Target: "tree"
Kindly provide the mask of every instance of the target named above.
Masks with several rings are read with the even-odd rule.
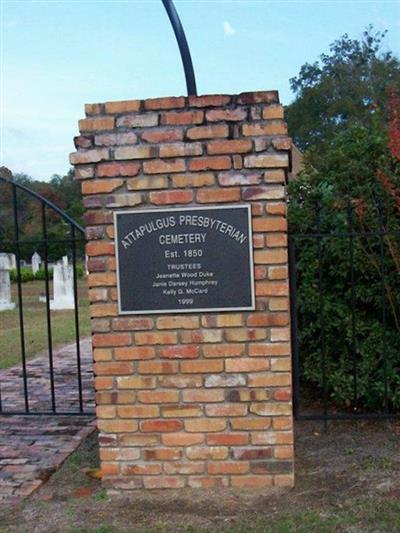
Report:
[[[383,51],[383,43],[386,32],[375,32],[370,25],[364,32],[361,40],[350,39],[347,34],[330,44],[330,54],[322,54],[317,62],[303,64],[298,75],[290,80],[291,88],[295,95],[295,101],[286,108],[286,117],[290,133],[299,149],[310,150],[308,156],[314,165],[318,165],[328,143],[340,132],[352,125],[356,125],[370,128],[376,110],[384,108],[388,89],[400,89],[400,62],[390,51]]]
[[[368,120],[368,126],[357,120],[349,120],[345,128],[339,128],[324,144],[323,154],[315,167],[315,158],[306,157],[305,168],[299,178],[290,184],[289,220],[291,232],[307,234],[317,231],[326,234],[352,234],[354,238],[303,239],[297,249],[297,260],[299,280],[298,300],[299,322],[299,343],[303,376],[308,386],[322,388],[324,380],[328,395],[335,402],[351,406],[355,389],[358,408],[382,409],[386,398],[388,408],[400,409],[400,364],[398,355],[400,347],[400,101],[398,93],[391,91],[387,95],[386,109],[377,105]],[[322,344],[325,352],[325,381],[321,367]],[[356,388],[352,377],[354,368],[358,372]],[[313,154],[316,147],[311,147],[307,152]],[[355,282],[352,290],[351,277]]]

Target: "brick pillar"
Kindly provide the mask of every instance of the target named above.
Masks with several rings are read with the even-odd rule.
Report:
[[[253,487],[292,486],[294,481],[288,281],[286,206],[285,182],[290,144],[277,91],[241,94],[237,96],[221,95],[162,98],[86,105],[86,118],[79,122],[80,135],[74,139],[77,152],[70,155],[76,178],[81,181],[85,208],[93,350],[101,464],[104,485],[111,492],[134,488],[195,487]],[[113,217],[114,210],[197,205],[238,204],[251,204],[255,273],[256,310],[243,312],[131,315],[118,315]]]

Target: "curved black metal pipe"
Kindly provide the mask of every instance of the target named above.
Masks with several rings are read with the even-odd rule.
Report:
[[[169,18],[177,40],[183,64],[186,82],[188,96],[197,96],[197,91],[194,71],[190,52],[182,24],[172,0],[161,0],[164,6]]]

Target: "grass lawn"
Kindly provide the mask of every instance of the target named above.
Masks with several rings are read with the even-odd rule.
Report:
[[[22,284],[23,309],[24,317],[25,347],[27,356],[31,357],[39,352],[48,348],[46,305],[39,302],[39,296],[45,293],[44,281],[34,281]],[[15,309],[11,311],[0,312],[0,368],[6,368],[21,363],[21,346],[17,288],[17,284],[12,283],[12,301],[17,304]],[[75,340],[74,310],[64,310],[62,311],[51,311],[51,318],[53,347]],[[90,330],[90,321],[89,316],[87,287],[85,279],[78,279],[78,286],[79,318],[81,336],[87,335]],[[50,285],[50,294],[52,297],[52,285]]]
[[[134,533],[296,533],[327,533],[346,532],[351,533],[400,532],[400,423],[333,423],[326,434],[322,432],[320,424],[307,422],[296,425],[296,488],[289,490],[226,490],[222,489],[149,491],[137,490],[123,496],[108,496],[102,488],[100,482],[87,477],[85,471],[98,465],[96,434],[92,435],[63,465],[42,488],[17,506],[0,506],[0,533],[7,533]]]

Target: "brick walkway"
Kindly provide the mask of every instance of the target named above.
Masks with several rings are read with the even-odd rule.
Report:
[[[41,485],[62,463],[94,429],[94,417],[82,416],[55,416],[51,415],[31,416],[11,415],[13,416],[0,416],[0,503],[15,502],[28,495]],[[79,412],[79,401],[77,381],[76,350],[74,343],[54,351],[54,375],[56,404],[57,412]],[[27,368],[30,412],[51,411],[51,402],[48,355],[44,353],[27,362]],[[24,406],[23,383],[21,366],[0,371],[0,379],[2,406],[4,412],[12,410],[23,410]],[[81,344],[81,363],[83,394],[83,406],[85,411],[94,410],[94,398],[91,349],[90,339],[82,339]]]

